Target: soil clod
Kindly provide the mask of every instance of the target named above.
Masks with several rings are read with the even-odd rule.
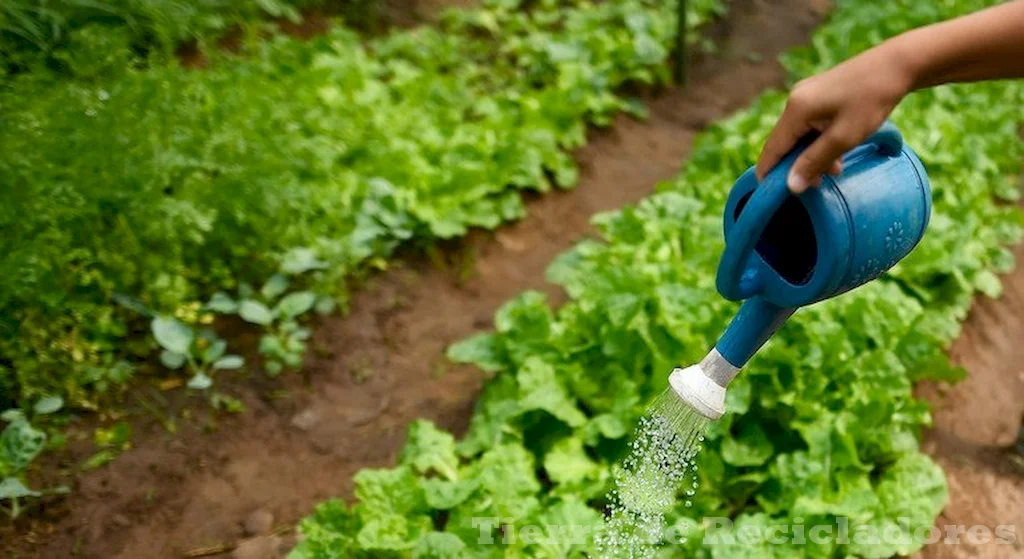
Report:
[[[272,513],[266,509],[262,508],[254,511],[246,518],[243,524],[244,533],[248,536],[254,536],[268,533],[272,530],[274,522],[274,517]]]

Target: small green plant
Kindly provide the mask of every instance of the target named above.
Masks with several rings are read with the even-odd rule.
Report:
[[[197,330],[173,317],[161,315],[154,317],[151,323],[151,330],[156,340],[162,349],[160,356],[161,363],[169,369],[176,370],[187,365],[192,376],[186,385],[191,389],[204,390],[212,385],[211,373],[215,370],[237,369],[245,365],[242,356],[226,354],[227,343],[208,328]]]
[[[333,300],[326,296],[318,295],[310,291],[297,291],[285,294],[289,287],[289,279],[283,272],[273,275],[256,293],[248,284],[241,284],[237,300],[222,292],[215,293],[206,306],[209,310],[224,314],[237,314],[247,322],[264,327],[265,331],[260,340],[259,351],[265,358],[265,370],[272,376],[276,376],[286,368],[293,369],[300,366],[307,347],[306,342],[311,334],[309,329],[298,324],[298,317],[315,308],[318,312],[325,314],[333,310]]]
[[[88,470],[98,468],[112,461],[123,452],[132,448],[131,439],[133,432],[131,425],[124,420],[106,428],[97,427],[94,431],[93,436],[94,444],[100,449],[83,463],[82,467]]]
[[[218,392],[213,392],[210,397],[210,403],[215,409],[224,411],[230,413],[243,413],[246,409],[245,404],[239,399],[230,395]]]
[[[47,442],[47,434],[33,425],[23,410],[11,409],[0,415],[7,424],[0,436],[0,502],[7,502],[6,511],[12,520],[19,515],[21,510],[21,499],[29,497],[39,497],[46,494],[63,493],[69,491],[65,486],[46,490],[33,490],[26,485],[24,477],[26,470],[45,447]],[[34,416],[40,416],[54,413],[63,407],[63,400],[59,396],[41,398],[32,409]]]

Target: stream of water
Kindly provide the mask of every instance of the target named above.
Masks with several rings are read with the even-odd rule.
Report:
[[[608,495],[609,508],[604,527],[596,539],[599,558],[644,559],[653,557],[666,529],[666,514],[677,505],[680,494],[685,495],[685,506],[690,506],[690,500],[697,488],[695,458],[702,446],[705,430],[709,421],[678,397],[670,388],[654,400],[640,421],[629,454],[615,474],[614,487]]]

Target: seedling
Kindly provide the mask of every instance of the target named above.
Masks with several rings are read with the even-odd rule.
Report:
[[[211,374],[215,370],[239,369],[244,363],[244,359],[237,355],[225,355],[227,343],[209,329],[196,330],[175,318],[167,316],[156,316],[150,324],[154,336],[162,349],[160,356],[161,363],[169,369],[176,370],[187,365],[192,375],[187,385],[190,389],[205,390],[213,384]]]
[[[210,401],[212,406],[217,409],[232,413],[239,413],[244,412],[246,408],[243,402],[239,399],[224,393],[214,392],[211,396]]]
[[[68,488],[62,486],[50,489],[40,490],[30,489],[25,483],[24,476],[27,469],[44,448],[47,442],[47,434],[34,426],[22,410],[12,409],[0,414],[0,417],[8,424],[0,435],[0,502],[9,502],[6,511],[12,520],[19,516],[21,509],[21,499],[68,492]],[[41,398],[32,409],[33,413],[36,417],[56,412],[64,406],[62,398],[54,396]]]
[[[82,465],[83,469],[96,469],[112,461],[121,453],[131,448],[131,440],[133,429],[129,423],[121,421],[108,428],[96,428],[93,433],[94,443],[100,450],[87,459]]]
[[[293,369],[300,367],[311,331],[298,323],[298,317],[315,308],[321,314],[329,313],[333,308],[333,299],[307,291],[297,291],[285,294],[289,286],[289,278],[283,274],[275,274],[256,293],[248,284],[241,284],[237,300],[222,292],[215,293],[207,305],[207,309],[224,314],[237,314],[247,322],[264,327],[266,331],[260,339],[259,350],[265,359],[265,369],[269,375],[276,376],[286,368]]]

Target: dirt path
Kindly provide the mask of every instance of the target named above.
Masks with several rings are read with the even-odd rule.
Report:
[[[973,544],[967,534],[961,534],[957,545],[938,543],[927,548],[922,555],[929,559],[947,559],[973,557],[992,559],[1024,557],[1024,468],[1014,464],[1002,449],[1015,440],[1024,410],[1024,246],[1018,246],[1015,252],[1019,267],[1004,278],[1004,295],[998,300],[979,297],[975,302],[962,334],[951,347],[950,354],[954,361],[968,369],[969,378],[948,390],[930,384],[919,388],[919,394],[934,403],[934,428],[925,435],[924,449],[936,459],[946,472],[950,493],[950,503],[936,522],[936,526],[963,525],[966,529],[979,524],[993,531],[1000,525],[1015,525],[1015,545],[998,545],[993,541],[986,545]],[[942,528],[944,538],[949,530]]]
[[[18,527],[18,557],[171,558],[193,548],[239,540],[244,520],[256,509],[268,510],[279,524],[294,523],[325,497],[349,495],[352,473],[363,467],[389,465],[403,442],[405,425],[423,416],[460,433],[465,427],[481,382],[477,372],[460,367],[444,371],[443,350],[450,343],[491,325],[492,314],[502,302],[527,288],[544,289],[559,297],[543,280],[543,271],[554,257],[590,232],[588,221],[593,214],[639,200],[677,172],[695,134],[707,124],[749,104],[764,88],[781,85],[784,73],[775,61],[777,53],[806,41],[826,9],[821,0],[735,0],[728,20],[720,26],[719,55],[694,62],[688,91],[666,91],[651,102],[651,118],[642,124],[622,117],[577,154],[583,170],[581,184],[574,191],[543,196],[531,201],[527,219],[491,234],[477,234],[461,245],[460,255],[471,254],[469,279],[461,280],[454,269],[428,265],[422,257],[376,278],[355,297],[349,317],[328,320],[317,329],[314,351],[302,375],[286,376],[271,391],[258,377],[229,386],[247,404],[245,413],[221,419],[217,430],[206,433],[198,421],[182,422],[177,434],[171,436],[154,419],[136,420],[136,447],[102,469],[78,475],[71,497],[48,504],[44,512]],[[69,464],[81,459],[70,449],[63,454]]]

